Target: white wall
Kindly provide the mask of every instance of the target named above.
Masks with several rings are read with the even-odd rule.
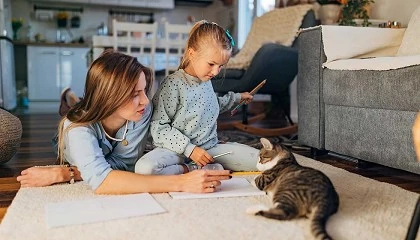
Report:
[[[401,22],[402,26],[406,27],[409,21],[412,14],[416,8],[420,6],[420,0],[376,0],[372,8],[371,19],[381,19],[393,21],[397,21]]]
[[[69,7],[83,7],[83,13],[80,13],[81,19],[81,24],[80,28],[70,28],[74,39],[78,39],[81,35],[86,39],[96,34],[97,27],[103,22],[109,25],[109,32],[111,32],[110,24],[111,20],[108,13],[110,9],[115,10],[126,10],[131,12],[135,11],[142,12],[154,12],[154,17],[155,21],[159,21],[163,17],[172,23],[187,23],[187,17],[190,15],[194,16],[196,20],[206,19],[207,20],[216,22],[225,28],[229,23],[229,14],[230,8],[223,6],[222,2],[218,0],[214,0],[212,4],[206,7],[176,6],[176,8],[171,10],[135,9],[132,8],[128,9],[104,6],[82,5],[59,5],[55,4],[54,6]],[[37,32],[41,34],[49,41],[56,41],[56,21],[43,21],[35,20],[32,16],[34,11],[32,6],[35,4],[41,6],[51,6],[51,3],[47,4],[30,2],[27,0],[12,0],[12,18],[24,18],[24,26],[20,31],[19,35],[23,38],[28,35],[26,34],[28,23],[31,25],[30,35],[32,41],[34,36]]]
[[[224,27],[228,24],[228,20],[227,16],[229,11],[228,7],[223,6],[222,2],[218,0],[214,0],[213,3],[206,7],[179,6],[178,6],[173,10],[161,12],[156,12],[155,17],[158,21],[162,16],[172,23],[182,24],[187,22],[187,18],[189,15],[194,16],[196,21],[204,19],[213,22],[215,22]]]
[[[173,23],[186,23],[188,15],[194,16],[196,20],[205,19],[219,23],[222,27],[228,27],[233,23],[229,16],[232,12],[233,18],[237,19],[237,2],[234,0],[234,5],[229,7],[223,6],[222,1],[215,0],[212,4],[206,7],[200,7],[178,6],[172,10],[131,9],[126,10],[133,11],[146,12],[155,11],[155,20],[159,21],[162,17]],[[402,22],[403,27],[407,25],[412,14],[416,7],[420,6],[420,0],[376,0],[372,8],[371,18],[376,19],[383,19]],[[20,17],[25,20],[25,25],[19,32],[22,37],[26,36],[26,27],[28,24],[28,19],[31,26],[31,36],[33,41],[33,36],[37,33],[41,33],[50,41],[55,41],[56,35],[56,25],[55,21],[46,22],[36,21],[30,17],[33,12],[33,7],[34,3],[27,0],[12,0],[12,17],[18,18]],[[89,37],[95,34],[98,26],[103,22],[110,24],[110,20],[108,14],[109,9],[118,10],[114,7],[98,6],[87,5],[82,7],[84,11],[81,15],[81,27],[76,29],[71,29],[75,39],[81,36]],[[237,23],[234,19],[235,23],[234,36],[237,36]],[[77,5],[70,5],[70,7],[81,7]],[[47,4],[36,3],[36,4],[45,6]],[[58,6],[66,6],[64,5],[55,5]]]

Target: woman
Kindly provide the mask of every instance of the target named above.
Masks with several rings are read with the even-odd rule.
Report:
[[[143,66],[133,57],[113,51],[106,51],[92,63],[86,78],[85,93],[83,99],[70,109],[66,116],[61,120],[58,129],[58,154],[61,162],[67,161],[71,166],[63,167],[39,168],[35,167],[24,170],[17,179],[23,187],[32,186],[44,186],[66,181],[85,180],[97,194],[125,194],[143,192],[160,192],[177,191],[200,192],[214,192],[216,186],[220,185],[220,180],[230,179],[230,172],[225,170],[203,171],[194,171],[187,174],[175,176],[152,176],[133,173],[136,162],[142,156],[147,137],[152,110],[147,94],[151,86],[152,76],[151,70]]]

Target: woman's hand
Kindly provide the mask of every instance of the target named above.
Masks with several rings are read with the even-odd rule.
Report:
[[[61,166],[48,166],[42,167],[33,167],[26,169],[22,171],[20,176],[17,177],[17,181],[21,182],[21,187],[38,187],[49,186],[57,183],[68,182],[70,179],[70,171],[69,167]],[[82,179],[79,171],[77,167],[73,166],[72,167],[74,174],[74,181],[81,181]]]
[[[17,177],[17,181],[21,182],[21,187],[38,187],[49,186],[53,184],[61,182],[65,177],[65,172],[63,171],[64,167],[32,167],[22,171],[20,176]]]
[[[197,146],[196,146],[191,154],[189,158],[193,160],[197,165],[201,167],[207,165],[208,163],[213,162],[213,157],[205,150],[204,149]]]
[[[253,99],[253,95],[252,95],[248,92],[244,92],[240,93],[241,95],[241,101],[244,100],[246,104],[249,104]]]
[[[216,187],[221,185],[221,180],[226,180],[231,178],[229,170],[196,170],[185,174],[179,175],[181,178],[181,191],[185,192],[200,193],[210,193],[216,191]]]

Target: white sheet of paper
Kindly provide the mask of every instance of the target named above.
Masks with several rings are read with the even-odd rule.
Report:
[[[54,203],[49,203],[45,206],[47,226],[50,228],[71,225],[106,221],[116,219],[148,215],[166,212],[154,198],[149,193],[143,193],[141,194],[111,196],[105,196],[100,198]]]
[[[173,199],[184,199],[207,198],[231,197],[249,196],[265,195],[265,191],[261,191],[254,186],[249,183],[245,178],[231,178],[233,179],[221,181],[221,186],[217,186],[217,191],[212,193],[197,193],[175,192],[169,192],[169,193]]]

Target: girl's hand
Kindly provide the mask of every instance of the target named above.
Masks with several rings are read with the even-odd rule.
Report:
[[[252,95],[248,92],[239,93],[241,94],[241,101],[244,100],[245,100],[245,104],[249,104],[252,100],[253,99],[253,95]]]
[[[185,174],[179,175],[181,178],[181,191],[185,192],[200,193],[208,193],[216,191],[216,187],[221,185],[221,180],[226,180],[231,178],[229,170],[195,170]]]
[[[201,167],[204,166],[213,161],[213,157],[205,150],[197,146],[196,146],[190,156],[190,160],[191,158],[197,165]]]

